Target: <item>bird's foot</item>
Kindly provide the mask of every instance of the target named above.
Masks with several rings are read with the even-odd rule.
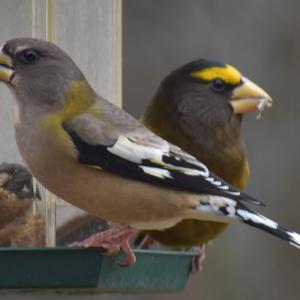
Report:
[[[95,247],[99,247],[104,250],[106,255],[116,255],[122,249],[127,259],[122,263],[118,264],[123,267],[128,267],[133,265],[136,261],[136,257],[131,248],[129,241],[136,232],[137,231],[127,226],[116,226],[107,230],[94,234],[88,238],[82,241],[76,242],[69,245],[71,247],[79,247],[84,248]]]
[[[201,245],[201,246],[192,247],[190,250],[194,251],[198,254],[193,258],[193,260],[191,268],[191,273],[193,273],[200,272],[202,269],[202,264],[205,258],[205,245]]]

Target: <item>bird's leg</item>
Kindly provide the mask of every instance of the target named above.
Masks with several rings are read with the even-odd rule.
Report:
[[[202,269],[202,264],[205,258],[205,245],[201,245],[201,246],[192,247],[190,250],[194,251],[198,254],[194,257],[191,268],[191,273],[195,273],[201,271]]]
[[[135,247],[139,249],[149,249],[153,243],[154,241],[152,237],[146,234],[140,233],[139,234],[134,242]]]
[[[136,259],[135,255],[132,250],[130,244],[129,240],[132,236],[135,233],[131,233],[128,239],[124,239],[121,245],[121,249],[122,249],[126,257],[126,260],[123,262],[118,264],[122,267],[128,267],[134,265],[136,261]]]
[[[126,257],[126,261],[119,265],[124,266],[132,266],[136,261],[135,255],[132,250],[129,241],[136,232],[136,230],[131,228],[127,226],[116,226],[104,231],[94,234],[88,238],[84,240],[79,242],[74,242],[68,246],[75,247],[80,247],[84,248],[95,247],[99,247],[105,250],[105,254],[110,255],[116,255],[122,249]]]

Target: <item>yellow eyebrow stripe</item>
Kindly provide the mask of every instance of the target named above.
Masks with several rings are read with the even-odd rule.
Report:
[[[240,83],[241,79],[241,74],[237,69],[230,65],[226,65],[223,67],[212,67],[206,68],[200,71],[194,72],[190,74],[192,77],[199,78],[206,81],[210,81],[214,79],[219,78],[221,79],[228,84],[232,85],[236,85]]]

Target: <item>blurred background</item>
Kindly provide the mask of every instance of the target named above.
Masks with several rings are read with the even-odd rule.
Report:
[[[188,62],[201,57],[226,62],[238,67],[246,77],[252,79],[272,95],[274,102],[273,108],[267,111],[261,120],[257,120],[255,115],[246,115],[243,126],[243,132],[251,168],[251,176],[248,191],[266,203],[268,207],[261,211],[289,227],[300,230],[300,194],[298,189],[300,178],[300,141],[299,137],[300,121],[300,102],[298,81],[300,77],[300,20],[299,16],[300,2],[289,0],[255,0],[249,1],[227,0],[184,0],[123,0],[123,73],[123,107],[137,118],[142,114],[163,77],[173,70]],[[167,300],[188,299],[221,300],[280,299],[298,300],[300,292],[299,280],[300,260],[299,252],[285,243],[264,233],[246,226],[230,226],[224,234],[207,247],[207,255],[202,272],[192,276],[187,288],[183,293],[170,295],[124,296],[105,295],[83,296],[71,296],[77,299],[104,299],[115,300],[121,299]],[[1,40],[13,36],[30,35],[31,31],[26,30],[26,13],[31,14],[24,1],[6,1],[8,9],[14,10],[14,23],[7,32],[4,20],[9,23],[9,13],[0,10],[0,32]],[[12,141],[11,119],[0,119],[1,133],[5,141]],[[77,50],[76,62],[92,46],[93,39],[81,41],[81,51]],[[81,1],[86,14],[92,13],[92,7],[98,3],[104,6],[107,1]],[[64,13],[76,14],[72,9],[72,1],[58,1],[66,5]],[[95,78],[93,83],[101,94],[101,78]],[[70,52],[74,51],[67,42],[64,47]],[[10,158],[15,158],[17,153],[9,150]],[[110,97],[113,91],[106,91],[105,97]],[[73,42],[77,35],[71,35],[68,39]],[[97,44],[97,48],[102,49],[103,41]],[[53,296],[44,296],[44,299],[53,299]],[[1,87],[1,95],[7,92]],[[54,296],[60,300],[66,296]],[[92,59],[95,52],[89,52]],[[28,299],[33,296],[21,296]],[[84,25],[76,23],[79,28]],[[5,298],[13,299],[14,295]],[[13,9],[17,5],[19,11]],[[82,37],[87,32],[83,30]]]

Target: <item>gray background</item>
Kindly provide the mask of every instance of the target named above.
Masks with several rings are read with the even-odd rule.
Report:
[[[299,117],[300,107],[299,87],[300,53],[299,16],[300,2],[291,0],[254,0],[250,1],[178,0],[124,0],[124,24],[123,28],[124,56],[123,83],[124,87],[123,102],[125,108],[137,117],[141,114],[161,79],[169,72],[187,62],[200,57],[211,58],[236,65],[248,77],[263,87],[274,97],[274,107],[264,115],[263,120],[257,121],[254,114],[247,116],[244,123],[244,134],[251,166],[251,178],[248,190],[269,205],[264,212],[282,223],[300,231],[299,209],[300,149],[299,129],[300,125]],[[257,230],[241,225],[234,225],[207,248],[207,255],[202,272],[192,277],[187,288],[183,293],[176,295],[123,296],[122,299],[194,299],[215,300],[280,299],[298,300],[300,292],[299,280],[300,260],[299,252],[285,243]],[[19,24],[26,34],[27,18],[14,17],[14,24],[5,31],[1,27],[0,34],[1,40],[16,33],[13,28]],[[76,299],[120,299],[121,296],[96,295],[94,296],[71,296]],[[10,136],[10,126],[6,125],[10,120],[5,119],[5,125],[0,120],[1,132],[5,142]],[[9,16],[0,10],[0,23],[3,27],[3,18],[9,22]],[[20,12],[27,7],[25,3],[31,1],[17,1]],[[90,49],[91,45],[80,44],[83,54]],[[44,299],[65,299],[65,296],[43,296]],[[22,296],[22,299],[31,299],[33,296]],[[10,296],[5,299],[12,299],[16,297]],[[3,106],[0,100],[0,111]],[[82,1],[85,6],[88,1]]]

